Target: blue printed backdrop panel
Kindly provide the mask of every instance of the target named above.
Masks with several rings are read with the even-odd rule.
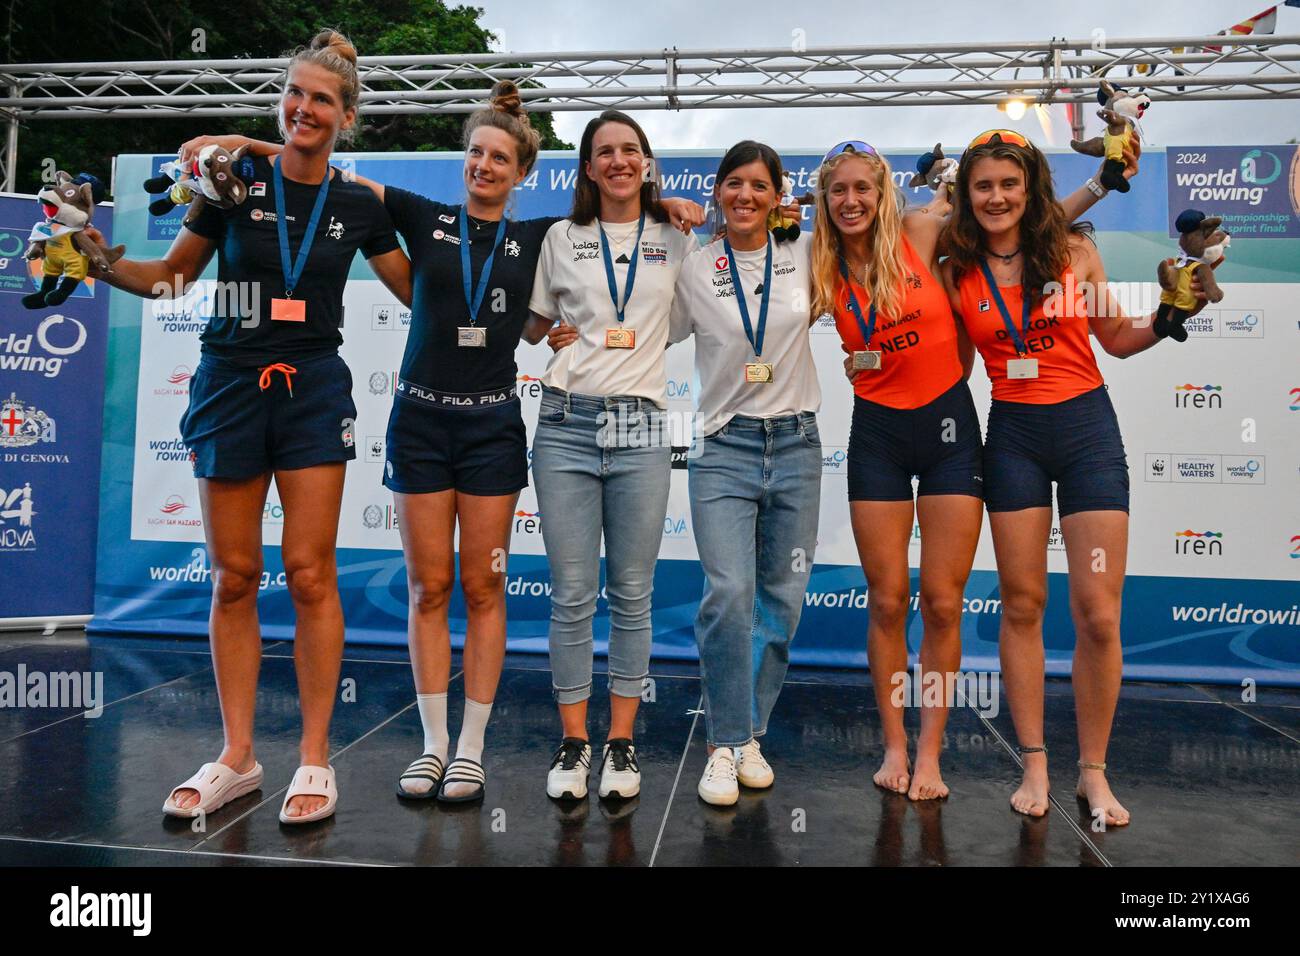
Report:
[[[1300,683],[1300,441],[1300,330],[1292,304],[1300,271],[1300,243],[1283,235],[1236,238],[1218,275],[1228,297],[1189,324],[1191,338],[1120,362],[1096,350],[1125,434],[1133,497],[1123,621],[1126,675],[1151,679]],[[196,488],[177,429],[214,290],[211,274],[182,300],[149,303],[114,291],[111,302],[105,438],[94,628],[106,631],[205,634],[211,585]],[[349,468],[339,532],[339,570],[349,641],[401,644],[405,641],[407,590],[392,496],[381,485],[387,419],[410,318],[357,257],[346,290],[343,355],[353,372],[358,458]],[[816,562],[792,654],[796,663],[865,667],[867,587],[849,530],[845,468],[852,400],[833,323],[822,319],[809,332],[822,379],[823,494]],[[1109,197],[1089,211],[1115,293],[1129,313],[1147,314],[1157,302],[1156,265],[1177,250],[1169,235],[1172,149],[1148,149],[1131,193]],[[661,657],[695,658],[693,623],[703,583],[691,531],[684,459],[678,456],[655,584],[654,649]],[[507,581],[510,649],[546,651],[550,584],[541,535],[543,516],[531,488],[523,490],[515,516]],[[450,202],[463,198],[462,161],[458,154],[340,154],[335,160],[361,175]],[[991,541],[985,526],[964,601],[962,631],[966,666],[995,668],[1001,603]],[[145,179],[165,156],[118,158],[118,232],[136,258],[163,253],[181,212],[152,218],[143,192],[132,196],[121,184]],[[259,605],[265,636],[291,639],[293,615],[278,552],[284,514],[273,486],[262,517],[266,555]],[[512,217],[566,214],[578,170],[572,153],[546,153],[512,199]],[[1048,551],[1050,600],[1044,629],[1049,673],[1068,673],[1074,633],[1069,614],[1065,542],[1055,519]],[[665,192],[709,204],[719,151],[669,151],[657,158]],[[669,407],[676,422],[688,422],[698,388],[689,341],[668,353]],[[520,344],[518,387],[531,442],[549,349]],[[1072,191],[1097,170],[1096,159],[1056,150],[1048,154],[1059,194]],[[813,188],[820,150],[784,153],[797,194]],[[914,527],[908,645],[914,653],[921,638],[917,566],[924,543]],[[904,188],[921,150],[888,152],[896,183]],[[989,383],[978,366],[970,382],[981,415],[989,408]],[[466,611],[458,594],[450,609],[454,643],[462,642]],[[603,652],[609,619],[603,598],[596,613],[597,650]],[[902,188],[909,205],[928,202],[928,189]],[[1296,148],[1268,147],[1285,167]]]
[[[91,279],[80,283],[70,298],[56,308],[27,309],[19,301],[42,283],[42,259],[27,260],[24,254],[33,225],[44,218],[35,196],[0,194],[0,620],[11,618],[81,616],[92,612],[103,415],[103,391],[108,309],[108,287]],[[112,244],[113,206],[99,205],[92,220]]]

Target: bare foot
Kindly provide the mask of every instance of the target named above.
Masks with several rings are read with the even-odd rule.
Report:
[[[873,780],[876,786],[899,793],[906,793],[909,785],[909,767],[906,749],[895,750],[887,748],[884,759],[880,768],[874,775]]]
[[[318,795],[302,795],[291,798],[286,809],[286,815],[290,817],[305,816],[323,808],[328,802],[326,798]]]
[[[256,761],[251,751],[236,753],[224,750],[215,762],[223,764],[242,775],[252,770]],[[177,791],[171,801],[174,806],[182,810],[191,809],[199,803],[200,797],[199,792],[191,788],[185,788]]]
[[[1096,819],[1100,810],[1104,810],[1106,826],[1126,826],[1130,821],[1129,811],[1116,799],[1110,788],[1103,771],[1081,768],[1076,787],[1076,795],[1088,803],[1091,816]]]
[[[942,779],[937,760],[919,755],[918,756],[908,795],[909,799],[914,801],[946,798],[949,794],[949,789]]]
[[[1046,813],[1049,805],[1048,797],[1049,788],[1046,753],[1031,753],[1022,755],[1024,767],[1021,785],[1011,796],[1011,806],[1018,812],[1029,816],[1040,817]]]

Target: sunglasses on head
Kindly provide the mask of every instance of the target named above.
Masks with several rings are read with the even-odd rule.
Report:
[[[977,135],[970,143],[967,149],[990,144],[1008,144],[1028,149],[1032,148],[1030,142],[1021,134],[1015,131],[1006,129],[992,129]]]
[[[874,147],[864,141],[858,140],[849,140],[840,143],[830,149],[823,158],[822,165],[844,153],[866,154],[878,158],[878,154]]]

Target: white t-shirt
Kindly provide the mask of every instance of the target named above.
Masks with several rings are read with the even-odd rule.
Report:
[[[641,240],[632,297],[626,302],[624,322],[620,325],[610,294],[600,246],[600,230],[595,222],[583,227],[567,219],[554,223],[544,239],[529,309],[547,319],[561,321],[574,327],[580,335],[573,343],[553,354],[541,381],[546,385],[574,393],[603,396],[637,396],[647,398],[661,407],[667,407],[665,357],[668,340],[668,320],[677,276],[688,255],[700,247],[695,237],[647,217]],[[603,224],[609,240],[619,302],[624,303],[627,276],[638,222]],[[619,328],[635,332],[635,346],[631,349],[607,348],[606,331]]]
[[[699,380],[697,431],[701,437],[715,433],[736,415],[767,418],[819,410],[821,393],[809,339],[810,299],[810,237],[803,233],[793,242],[773,243],[773,271],[762,356],[757,358],[742,324],[722,239],[715,240],[690,256],[681,271],[671,312],[670,340],[677,343],[695,333],[695,366]],[[734,253],[753,330],[756,336],[762,298],[755,290],[763,282],[766,248]],[[773,366],[771,383],[746,383],[745,365],[759,361]]]

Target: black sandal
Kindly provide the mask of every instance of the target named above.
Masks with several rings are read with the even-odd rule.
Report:
[[[410,764],[399,780],[396,792],[400,798],[415,800],[423,800],[436,798],[445,772],[443,761],[435,754],[427,753],[422,755]],[[431,781],[431,786],[426,792],[420,793],[405,790],[401,782],[408,779],[419,779]]]
[[[456,803],[471,802],[484,799],[486,778],[484,769],[481,764],[469,758],[456,757],[448,764],[437,793],[437,799],[441,802]],[[446,786],[453,783],[477,784],[477,790],[465,795],[451,796],[446,793]]]

